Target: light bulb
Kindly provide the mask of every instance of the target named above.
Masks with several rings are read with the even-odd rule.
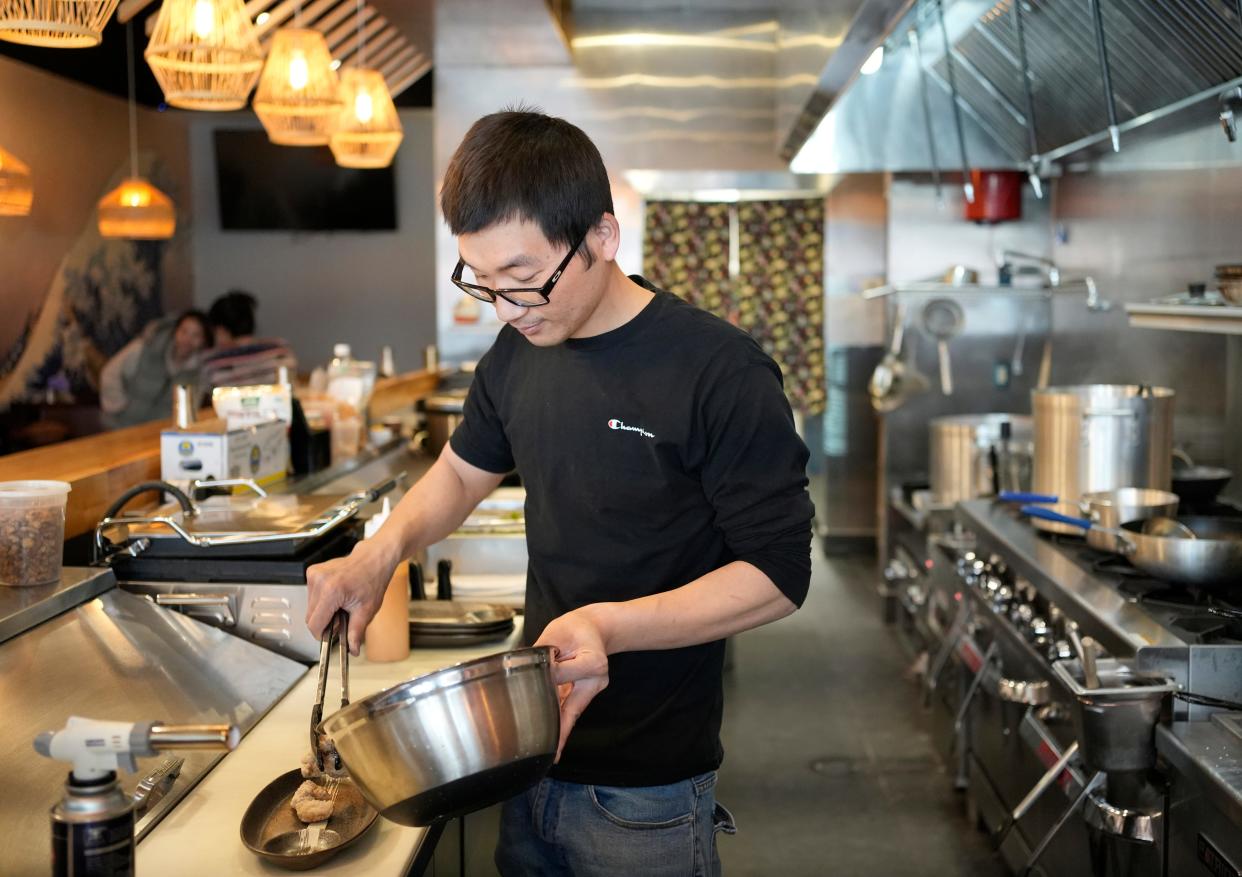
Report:
[[[147,206],[149,199],[147,191],[141,187],[137,186],[130,186],[122,193],[122,200],[128,207],[140,207]]]
[[[214,30],[214,7],[211,0],[197,0],[193,9],[193,28],[196,35],[200,38],[208,38]]]
[[[369,123],[373,117],[373,100],[370,94],[364,90],[356,95],[354,108],[357,121],[363,124]]]
[[[308,64],[304,52],[295,49],[292,53],[289,65],[289,83],[291,88],[296,91],[300,91],[307,86],[309,79],[309,73]]]

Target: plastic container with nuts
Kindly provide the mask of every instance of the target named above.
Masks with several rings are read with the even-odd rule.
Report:
[[[71,488],[68,483],[56,481],[0,481],[0,586],[17,587],[44,585],[57,582],[61,572],[67,497]]]

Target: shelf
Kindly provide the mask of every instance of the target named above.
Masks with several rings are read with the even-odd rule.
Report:
[[[1050,287],[1025,287],[966,284],[958,285],[934,282],[916,282],[903,284],[873,287],[862,292],[862,297],[868,301],[896,294],[936,294],[946,296],[966,295],[971,296],[988,295],[1012,298],[1025,297],[1048,298],[1055,289]],[[1067,287],[1058,287],[1058,291]]]
[[[1203,306],[1183,305],[1127,304],[1126,309],[1131,327],[1148,329],[1242,335],[1242,306]]]

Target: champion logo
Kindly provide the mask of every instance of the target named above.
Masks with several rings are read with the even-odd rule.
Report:
[[[647,431],[641,427],[626,425],[623,421],[616,419],[610,419],[608,422],[608,427],[613,430],[617,430],[635,432],[647,438],[655,438],[654,434]]]

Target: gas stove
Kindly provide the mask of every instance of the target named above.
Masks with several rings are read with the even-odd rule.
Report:
[[[1129,563],[1125,558],[1086,546],[1081,539],[1059,535],[1044,536],[1065,550],[1083,567],[1102,580],[1110,582],[1124,599],[1138,606],[1188,645],[1242,645],[1242,594],[1236,597],[1214,590],[1178,585],[1153,577]]]

